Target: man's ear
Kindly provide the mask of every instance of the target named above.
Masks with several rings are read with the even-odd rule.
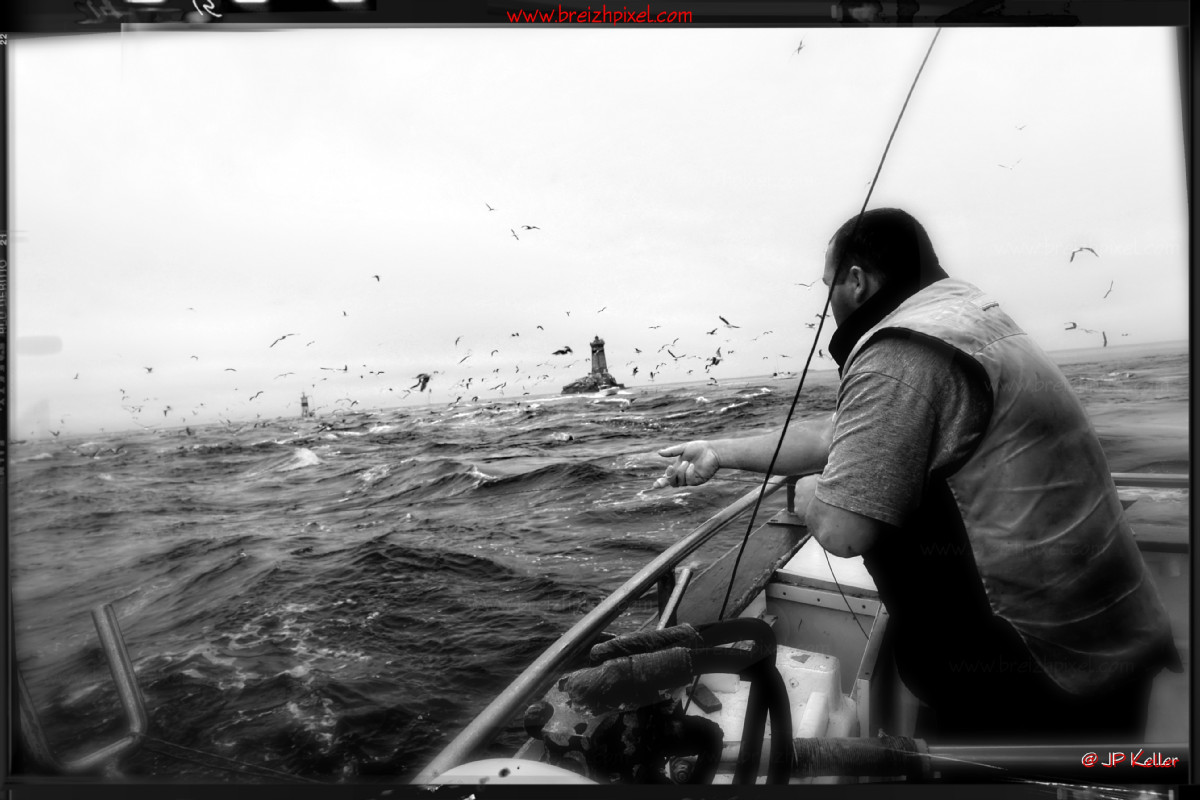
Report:
[[[868,277],[865,271],[859,265],[851,265],[847,270],[847,279],[855,302],[860,304],[864,301],[869,290]]]

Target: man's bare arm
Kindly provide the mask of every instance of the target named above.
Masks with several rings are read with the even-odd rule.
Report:
[[[779,440],[779,432],[746,437],[715,440],[698,440],[665,448],[658,455],[676,459],[656,482],[654,487],[699,485],[707,481],[721,468],[743,470],[760,473],[766,472]],[[826,462],[833,433],[832,419],[802,421],[789,426],[773,470],[776,475],[793,475],[820,472]]]

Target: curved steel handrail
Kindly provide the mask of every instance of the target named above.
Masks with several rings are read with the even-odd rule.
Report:
[[[760,489],[756,488],[725,508],[661,554],[610,595],[565,633],[522,673],[415,777],[413,784],[428,784],[443,772],[468,760],[494,737],[513,716],[547,688],[548,683],[631,603],[639,598],[665,574],[705,543],[726,525],[751,507],[759,497]],[[787,485],[791,479],[777,475],[767,482],[763,497],[770,495]]]

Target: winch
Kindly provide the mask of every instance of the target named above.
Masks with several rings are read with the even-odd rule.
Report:
[[[734,783],[754,783],[769,715],[772,741],[768,782],[787,783],[791,768],[791,719],[786,690],[775,663],[776,641],[772,628],[760,619],[738,618],[694,628],[690,624],[620,636],[592,648],[589,658],[597,665],[562,676],[541,701],[527,708],[523,722],[529,735],[544,742],[547,763],[572,770],[598,782],[675,783],[709,783],[717,771],[724,737],[720,725],[685,712],[684,704],[669,694],[701,674],[734,673],[751,684]]]

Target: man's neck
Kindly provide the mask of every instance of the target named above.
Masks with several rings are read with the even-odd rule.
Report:
[[[918,290],[912,289],[895,289],[886,284],[854,311],[838,327],[830,341],[829,352],[838,365],[840,375],[846,363],[846,360],[861,337]]]

